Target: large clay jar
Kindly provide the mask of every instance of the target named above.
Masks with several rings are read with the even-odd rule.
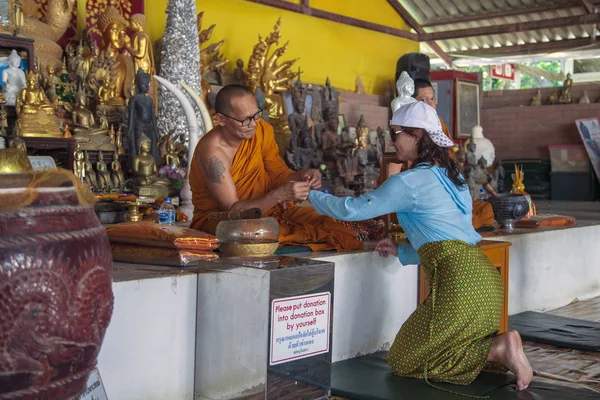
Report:
[[[94,367],[113,309],[112,276],[112,260],[109,243],[105,232],[88,201],[90,192],[82,194],[77,183],[72,184],[73,175],[63,169],[58,180],[38,175],[0,175],[0,399],[76,399],[85,388],[87,377]]]

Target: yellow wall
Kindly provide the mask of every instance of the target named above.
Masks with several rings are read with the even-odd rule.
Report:
[[[384,94],[387,83],[393,81],[397,59],[405,53],[418,51],[418,43],[381,33],[332,22],[242,0],[196,0],[197,12],[204,11],[203,28],[216,24],[211,42],[226,39],[221,51],[230,61],[228,68],[232,71],[238,58],[242,59],[246,65],[259,33],[264,37],[270,33],[278,17],[282,18],[282,41],[290,41],[284,60],[300,57],[295,67],[301,66],[303,83],[324,84],[326,77],[330,77],[333,86],[342,90],[354,91],[356,77],[360,75],[367,93]],[[409,29],[405,22],[400,18],[386,0],[311,0],[309,6],[403,30]],[[145,11],[147,18],[147,29],[153,40],[160,38],[164,31],[166,20],[166,7],[168,0],[145,0]]]

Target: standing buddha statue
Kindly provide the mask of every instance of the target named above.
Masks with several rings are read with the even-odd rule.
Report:
[[[145,72],[149,74],[155,74],[155,67],[152,44],[149,35],[145,32],[146,24],[146,18],[144,14],[135,14],[130,17],[130,29],[134,32],[131,38],[131,46],[127,48],[133,59],[133,66],[136,73],[140,68]]]

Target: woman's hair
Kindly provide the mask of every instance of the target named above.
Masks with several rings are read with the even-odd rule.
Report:
[[[466,181],[461,177],[458,163],[451,156],[448,148],[441,147],[434,143],[427,132],[421,128],[416,128],[402,127],[403,132],[417,139],[419,131],[423,131],[421,137],[417,143],[417,153],[418,155],[411,168],[423,167],[429,165],[437,165],[445,169],[447,177],[460,189],[466,188]]]

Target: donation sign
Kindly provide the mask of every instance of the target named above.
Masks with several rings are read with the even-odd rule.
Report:
[[[79,398],[79,400],[108,400],[101,378],[99,372],[96,367],[90,374],[88,378],[85,390]]]
[[[331,296],[329,292],[278,299],[272,301],[271,322],[270,366],[329,352]]]

